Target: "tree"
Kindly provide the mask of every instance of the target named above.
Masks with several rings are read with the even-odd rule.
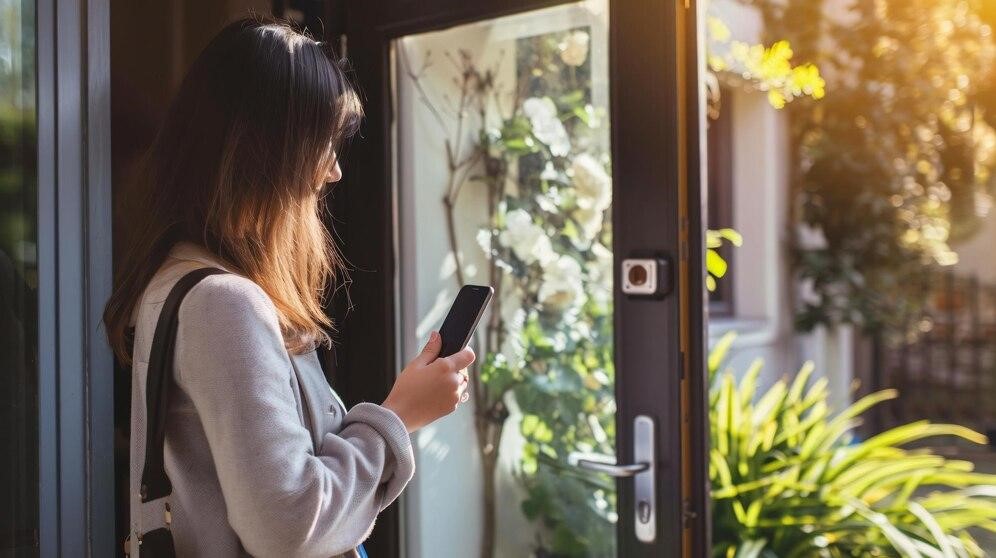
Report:
[[[789,107],[794,162],[792,188],[793,221],[799,224],[794,245],[794,268],[801,284],[796,323],[801,330],[852,322],[868,330],[900,325],[923,302],[920,285],[931,266],[950,266],[958,260],[949,242],[971,234],[992,204],[992,168],[996,164],[993,100],[983,95],[990,87],[995,51],[991,29],[982,19],[985,3],[975,0],[882,0],[832,4],[823,0],[744,0],[762,11],[768,35],[789,39],[797,50],[824,70],[830,95],[821,103],[801,102]]]

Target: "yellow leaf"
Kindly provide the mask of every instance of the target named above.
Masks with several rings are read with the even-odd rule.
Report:
[[[712,16],[707,20],[708,34],[711,39],[718,42],[727,42],[731,36],[731,32],[728,26],[719,18]]]

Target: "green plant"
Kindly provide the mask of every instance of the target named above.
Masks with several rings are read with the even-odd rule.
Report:
[[[728,263],[718,251],[726,242],[735,247],[741,247],[743,240],[742,235],[734,229],[725,228],[716,230],[710,229],[706,231],[706,286],[709,291],[714,291],[717,287],[717,281],[726,275],[728,268]]]
[[[730,557],[838,557],[851,556],[956,557],[985,555],[967,530],[974,527],[996,532],[996,476],[975,473],[970,462],[947,459],[926,449],[905,449],[901,446],[933,437],[953,436],[982,444],[986,438],[964,427],[920,421],[892,429],[859,442],[851,434],[868,408],[898,395],[892,389],[868,395],[835,415],[829,407],[826,378],[810,382],[815,367],[808,362],[793,379],[781,379],[761,395],[756,392],[761,363],[755,361],[738,383],[731,371],[718,372],[735,336],[729,335],[716,345],[709,360],[713,383],[710,395],[711,448],[709,473],[713,489],[714,556]]]

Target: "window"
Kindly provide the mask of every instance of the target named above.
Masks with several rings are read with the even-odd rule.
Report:
[[[37,305],[38,272],[37,247],[38,232],[35,85],[35,39],[34,2],[0,1],[4,30],[0,34],[0,372],[0,494],[0,556],[29,556],[38,554],[39,534],[38,348],[37,343],[38,316]]]
[[[733,116],[732,91],[723,88],[720,97],[723,101],[716,118],[709,118],[707,136],[708,148],[708,186],[707,226],[711,229],[732,228],[734,224],[733,213],[733,145],[732,126]],[[730,244],[725,243],[718,251],[729,266],[725,276],[717,280],[717,288],[709,294],[709,307],[710,315],[720,317],[729,317],[734,315],[734,250]]]

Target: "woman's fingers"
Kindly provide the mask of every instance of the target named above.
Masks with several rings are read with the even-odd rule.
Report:
[[[412,363],[417,367],[425,366],[433,362],[437,357],[441,349],[441,338],[438,332],[434,331],[430,334],[429,340],[421,352],[413,359]]]
[[[468,347],[450,356],[440,360],[445,361],[447,371],[457,371],[465,369],[472,363],[473,363],[476,357],[472,349]]]

